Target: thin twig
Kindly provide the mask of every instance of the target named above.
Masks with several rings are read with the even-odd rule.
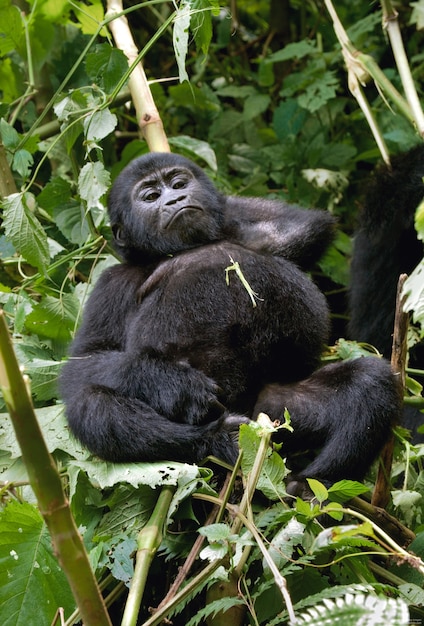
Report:
[[[391,362],[393,370],[398,377],[399,393],[402,398],[405,386],[405,370],[407,354],[407,344],[408,314],[403,311],[404,296],[402,296],[403,286],[407,278],[407,274],[402,274],[399,279],[397,292]],[[392,431],[390,438],[385,445],[381,453],[377,477],[372,498],[372,504],[382,508],[386,507],[390,499],[390,478],[392,465],[394,445],[394,435]]]

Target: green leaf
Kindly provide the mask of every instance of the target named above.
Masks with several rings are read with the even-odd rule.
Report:
[[[126,538],[122,541],[116,542],[116,530],[113,537],[113,541],[106,551],[108,562],[107,566],[114,578],[123,582],[128,586],[130,584],[134,574],[134,554],[137,549],[137,543],[135,539],[131,538]],[[134,520],[137,524],[137,530],[139,531],[142,526],[139,522],[139,518],[134,517]],[[122,513],[120,516],[118,528],[122,526]],[[140,504],[140,497],[139,495],[138,503]]]
[[[217,161],[215,153],[209,143],[189,136],[180,135],[176,137],[169,138],[169,143],[173,146],[177,147],[179,151],[187,153],[192,159],[196,158],[200,158],[205,161],[210,168],[215,172],[217,171]]]
[[[270,102],[270,98],[268,95],[260,94],[254,94],[246,99],[244,107],[243,116],[246,120],[252,119],[258,116],[265,111],[266,111],[269,106]]]
[[[324,507],[323,506],[322,512],[328,515],[334,519],[338,521],[342,521],[343,517],[344,514],[342,505],[337,502],[332,502],[331,504]]]
[[[104,539],[108,537],[116,537],[122,532],[129,534],[136,535],[149,519],[157,501],[157,492],[149,486],[145,485],[140,485],[137,489],[127,483],[116,485],[110,497],[102,501],[102,506],[107,506],[108,512],[102,516],[100,523],[96,529],[96,537]]]
[[[105,110],[96,111],[89,117],[84,118],[84,122],[83,124],[87,142],[95,142],[100,141],[113,132],[117,124],[117,117],[108,110],[110,109],[103,109]]]
[[[99,162],[89,162],[84,165],[80,172],[78,180],[79,191],[81,196],[87,203],[89,209],[97,207],[103,209],[103,205],[101,202],[101,198],[105,195],[109,188],[110,184],[110,173],[105,169],[103,164]]]
[[[297,497],[296,499],[295,508],[296,512],[303,518],[306,518],[306,520],[313,519],[318,511],[318,507],[316,505],[312,505],[311,502],[302,500],[301,498]]]
[[[301,41],[287,44],[283,49],[276,52],[271,55],[267,60],[268,62],[273,63],[290,60],[291,59],[300,59],[308,55],[316,53],[317,49],[315,43],[306,39]]]
[[[51,360],[50,361],[38,359],[35,359],[26,366],[24,371],[30,376],[31,382],[31,393],[40,401],[46,401],[58,397],[58,377],[61,367],[61,363]]]
[[[271,540],[268,552],[271,558],[280,571],[288,561],[286,560],[291,560],[296,547],[304,544],[305,526],[296,519],[292,518],[288,523],[282,526]],[[265,574],[270,574],[269,565],[265,559],[263,559],[263,566]]]
[[[350,282],[350,259],[351,239],[345,234],[341,232],[338,232],[335,240],[318,263],[319,266],[323,273],[334,281],[334,282],[347,287]]]
[[[36,409],[37,422],[39,422],[48,450],[52,453],[56,450],[61,450],[66,452],[73,457],[81,459],[86,459],[88,454],[71,434],[64,413],[64,409],[63,405],[59,404]],[[13,458],[20,457],[21,453],[20,449],[11,426],[9,415],[5,413],[0,413],[0,449],[9,451]],[[2,473],[2,480],[7,480],[7,477]],[[28,480],[25,470],[25,476],[24,480]]]
[[[226,596],[216,600],[209,601],[206,606],[197,612],[186,624],[186,626],[197,626],[205,623],[214,624],[213,619],[218,614],[218,620],[215,624],[227,624],[240,622],[239,615],[244,615],[245,599],[233,596]],[[235,607],[239,607],[241,612],[236,612],[237,620],[230,622],[228,616],[231,615],[231,610]],[[224,615],[224,621],[222,620],[221,615]]]
[[[66,23],[68,15],[70,9],[70,5],[69,0],[43,0],[43,2],[38,4],[37,8],[43,16],[50,21],[58,23]]]
[[[51,296],[45,296],[27,317],[25,323],[28,330],[42,337],[68,342],[72,337],[79,311],[79,303],[76,297],[72,294],[64,293],[58,299]]]
[[[410,2],[409,4],[413,9],[410,19],[410,24],[416,24],[417,31],[424,28],[424,0],[419,0],[416,2]]]
[[[28,192],[12,194],[3,201],[4,215],[4,221],[3,225],[5,230],[6,236],[10,239],[14,246],[30,264],[37,268],[42,272],[46,269],[50,258],[47,236],[39,221],[35,216],[33,212],[36,206],[36,201],[34,195]]]
[[[346,480],[342,480],[333,484],[328,490],[328,496],[331,501],[344,502],[352,498],[363,494],[368,492],[369,488],[363,484],[356,481]]]
[[[215,0],[190,0],[191,10],[192,8],[190,28],[195,40],[197,50],[201,50],[203,54],[207,54],[212,36],[212,14],[216,16],[219,15],[220,8],[219,3]]]
[[[43,189],[37,197],[38,204],[51,215],[53,214],[53,210],[69,201],[71,197],[71,183],[67,180],[61,177],[55,177],[46,184]]]
[[[58,227],[65,237],[72,243],[80,245],[84,244],[87,240],[90,234],[90,229],[85,215],[85,211],[82,203],[72,200],[71,201],[62,205],[58,205],[53,212],[53,216]]]
[[[98,84],[107,94],[111,93],[128,69],[128,59],[122,51],[105,43],[96,46],[93,52],[89,53],[86,58],[86,70],[91,81]]]
[[[399,585],[399,589],[404,599],[408,601],[408,603],[417,606],[424,606],[424,591],[419,585],[411,583],[407,583]]]
[[[175,485],[184,478],[193,481],[199,476],[199,468],[193,465],[189,465],[175,462],[165,463],[128,463],[124,465],[97,461],[92,461],[78,462],[78,467],[86,471],[91,480],[101,488],[111,487],[120,482],[126,482],[136,487],[140,485],[147,485],[153,488],[164,484],[171,485]]]
[[[217,94],[222,97],[228,98],[243,99],[247,99],[248,97],[256,95],[257,93],[256,89],[250,85],[226,85],[223,87],[217,89]]]
[[[231,531],[228,525],[223,523],[214,523],[216,524],[211,524],[205,527],[201,527],[198,532],[203,536],[207,537],[208,541],[212,542],[223,541],[228,541],[231,536]]]
[[[34,160],[30,152],[24,149],[19,149],[21,150],[16,151],[13,157],[12,167],[23,179],[27,178],[31,170]]]
[[[2,57],[0,65],[0,84],[2,88],[2,103],[0,106],[0,115],[2,112],[6,113],[6,103],[10,103],[21,96],[20,88],[15,71],[15,67],[10,58],[6,58]],[[1,11],[0,9],[0,24],[1,22]]]
[[[75,604],[68,583],[53,554],[51,540],[41,516],[34,506],[24,503],[10,502],[0,514],[0,612],[3,626],[17,626],[21,624],[32,626],[52,623],[57,607],[63,607],[67,616],[74,610]]]
[[[299,105],[313,113],[317,111],[330,100],[336,97],[337,94],[338,80],[335,72],[327,71],[319,75],[313,83],[307,86],[304,92],[298,98]]]
[[[326,487],[319,481],[315,479],[308,478],[307,481],[311,490],[316,498],[320,503],[324,502],[328,497],[328,491]]]
[[[82,32],[87,35],[91,35],[97,32],[97,28],[104,19],[104,9],[101,0],[89,0],[89,2],[83,5],[83,10],[78,10],[75,5],[74,11],[80,23]],[[100,35],[106,37],[109,35],[105,27],[100,30]]]
[[[20,48],[24,41],[25,34],[22,20],[19,9],[17,6],[12,5],[8,7],[4,6],[0,8],[0,56],[3,56],[11,52]],[[2,58],[2,64],[4,61]]]
[[[20,140],[20,136],[18,132],[14,128],[14,127],[8,124],[6,120],[2,118],[0,121],[0,134],[2,142],[7,150],[14,150],[18,145]]]
[[[180,82],[187,81],[189,80],[185,65],[185,60],[187,55],[190,20],[190,4],[185,0],[183,0],[176,12],[174,21],[173,40],[174,51],[179,71],[179,78]]]
[[[279,104],[274,113],[273,120],[273,127],[280,141],[284,141],[291,135],[297,136],[303,127],[307,118],[307,114],[305,110],[300,107],[296,99],[287,99],[287,100]]]
[[[263,465],[257,485],[257,489],[263,492],[265,496],[273,500],[285,497],[284,482],[287,472],[284,461],[278,453],[270,449],[270,452]],[[240,448],[243,452],[242,461],[242,470],[246,476],[252,469],[260,444],[260,438],[255,425],[242,424],[240,428],[239,443]]]

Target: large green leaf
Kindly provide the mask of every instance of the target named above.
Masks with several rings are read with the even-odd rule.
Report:
[[[60,298],[55,298],[51,296],[45,296],[40,303],[35,306],[33,310],[26,319],[26,326],[29,331],[35,333],[39,336],[64,341],[69,341],[72,336],[79,310],[79,303],[76,297],[72,294],[62,294]]]
[[[284,497],[286,495],[284,487],[284,479],[287,473],[284,461],[280,455],[276,452],[272,451],[269,456],[265,459],[258,482],[257,488],[265,494],[269,498],[273,500]],[[242,463],[243,474],[247,475],[253,467],[260,443],[260,438],[254,425],[247,425],[243,424],[240,428],[239,445],[243,452]]]
[[[110,184],[110,175],[101,162],[89,162],[84,165],[80,172],[78,180],[78,184],[81,197],[86,201],[89,209],[96,208],[104,209],[101,199],[106,193]]]
[[[189,28],[190,22],[190,5],[184,0],[183,1],[177,11],[174,22],[173,39],[174,51],[178,67],[180,83],[189,79],[185,66],[185,62],[188,49]]]
[[[22,20],[18,6],[14,6],[6,7],[4,6],[0,8],[0,54],[3,58],[7,53],[17,49],[24,40],[25,34]]]
[[[62,233],[68,240],[69,242],[82,245],[86,242],[90,234],[90,229],[85,214],[84,208],[81,202],[71,199],[70,201],[55,208],[53,212],[53,216],[58,227]]]
[[[74,610],[75,604],[67,581],[53,554],[51,540],[41,516],[35,507],[27,503],[11,502],[0,514],[0,612],[2,626],[38,626],[50,624],[58,607],[64,607],[66,617]]]
[[[84,129],[86,136],[86,140],[89,142],[93,142],[100,141],[113,132],[117,124],[117,117],[108,110],[110,109],[103,109],[105,110],[94,111],[92,115],[84,119]]]
[[[128,60],[122,51],[112,47],[108,44],[104,43],[96,46],[95,51],[87,55],[86,60],[86,70],[91,80],[99,85],[109,95],[121,79],[123,75],[128,69]]]
[[[10,239],[14,246],[30,264],[42,271],[44,271],[48,265],[50,257],[47,236],[41,224],[34,213],[36,206],[36,202],[35,197],[30,192],[10,194],[3,202],[4,216],[3,226],[5,230],[6,236]]]

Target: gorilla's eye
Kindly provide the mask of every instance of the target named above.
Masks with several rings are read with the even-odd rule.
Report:
[[[160,193],[157,191],[148,191],[144,193],[142,197],[143,200],[149,202],[153,202],[159,198],[160,197]]]
[[[175,180],[172,184],[172,188],[175,189],[182,189],[186,187],[187,185],[187,181],[182,179],[177,179],[179,180]]]

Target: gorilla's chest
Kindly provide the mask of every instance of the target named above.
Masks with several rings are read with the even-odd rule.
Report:
[[[127,347],[132,350],[154,349],[175,361],[184,360],[208,374],[226,388],[230,379],[259,380],[268,379],[270,371],[274,378],[296,378],[299,370],[308,371],[315,365],[328,331],[328,312],[324,297],[309,279],[290,262],[270,255],[261,255],[232,244],[221,243],[207,246],[187,252],[166,262],[149,278],[150,284],[140,301],[129,328],[127,338]],[[290,361],[284,357],[290,353]]]

